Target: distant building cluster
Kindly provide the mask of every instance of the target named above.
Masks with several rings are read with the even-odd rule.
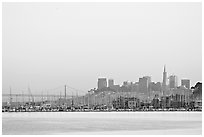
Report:
[[[166,67],[164,65],[163,77],[162,82],[154,82],[152,81],[150,76],[144,76],[142,77],[136,82],[125,81],[120,85],[114,83],[114,79],[100,78],[98,78],[98,81],[97,88],[90,90],[87,96],[89,96],[89,101],[90,105],[94,104],[101,105],[108,105],[117,106],[125,106],[132,105],[141,106],[141,102],[150,104],[155,107],[157,106],[158,107],[163,108],[167,106],[167,107],[178,106],[183,107],[185,103],[186,104],[190,105],[189,104],[196,101],[200,103],[201,101],[202,103],[202,94],[196,94],[196,97],[194,97],[194,89],[190,89],[190,79],[181,79],[181,84],[182,85],[178,86],[178,77],[175,75],[171,75],[167,77]],[[126,102],[127,103],[121,105],[122,102]],[[116,103],[119,101],[120,105]]]
[[[182,85],[178,86],[178,79],[176,75],[170,75],[167,79],[167,74],[165,66],[164,67],[163,78],[163,82],[155,82],[151,81],[151,77],[149,76],[140,77],[138,82],[134,82],[124,81],[122,85],[120,85],[114,84],[114,79],[99,78],[98,79],[98,86],[96,90],[93,92],[97,93],[105,91],[124,92],[128,92],[133,93],[131,92],[137,93],[137,94],[140,99],[147,100],[149,97],[149,99],[157,95],[160,97],[166,95],[171,95],[176,93],[177,94],[181,93],[182,94],[183,92],[187,93],[191,92],[190,87],[190,80],[188,79],[183,79],[181,80],[181,84]]]

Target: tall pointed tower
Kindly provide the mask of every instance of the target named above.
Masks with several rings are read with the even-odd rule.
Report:
[[[167,66],[164,66],[163,79],[163,83],[161,84],[166,85],[167,76],[166,67]]]
[[[167,77],[166,66],[164,65],[163,79],[162,87],[163,95],[165,95],[167,85],[166,80],[167,82]]]

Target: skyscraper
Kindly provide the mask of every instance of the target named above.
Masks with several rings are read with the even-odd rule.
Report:
[[[167,74],[165,66],[164,66],[163,79],[163,83],[162,84],[166,86]]]
[[[188,79],[182,79],[181,82],[181,86],[184,86],[188,89],[190,89],[190,80]]]
[[[150,87],[151,83],[151,77],[149,76],[144,76],[144,78],[147,78],[148,86],[148,93],[150,93],[151,89],[151,85]]]
[[[178,86],[177,77],[178,76],[172,75],[169,77],[169,88],[172,89],[176,88]]]
[[[149,95],[148,92],[148,88],[149,82],[147,77],[142,77],[144,78],[139,78],[139,92],[144,94],[145,95]]]
[[[167,78],[167,74],[165,66],[164,67],[163,78],[162,87],[163,95],[165,95],[166,89],[166,84],[167,86],[166,82]]]
[[[151,77],[149,76],[144,76],[144,78],[147,78],[149,85],[151,82]]]
[[[146,76],[142,78],[139,78],[139,92],[145,95],[146,97],[146,98],[150,96],[150,91],[149,87],[151,82],[151,77],[147,76]]]
[[[108,82],[108,87],[113,87],[114,85],[114,80],[113,79],[109,79]]]
[[[107,82],[106,78],[98,78],[98,90],[99,90],[103,88],[107,87]]]

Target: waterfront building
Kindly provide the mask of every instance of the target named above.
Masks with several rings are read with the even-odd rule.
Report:
[[[152,101],[152,105],[154,109],[158,109],[160,106],[160,102],[158,98],[154,98]]]
[[[121,97],[121,96],[113,100],[113,108],[120,109],[134,109],[140,107],[140,100],[138,98],[130,97]]]
[[[185,101],[187,103],[191,102],[190,101],[190,97],[192,94],[192,90],[190,89],[188,89],[183,86],[180,86],[174,89],[169,90],[169,91],[168,95],[170,96],[174,96],[178,95],[176,96],[181,95],[183,99],[183,96]]]
[[[100,89],[105,88],[107,87],[107,82],[106,78],[98,78],[98,90],[102,90]]]
[[[119,96],[121,97],[118,98],[113,100],[113,108],[120,109],[126,108],[125,107],[125,102],[124,97]]]
[[[170,108],[171,104],[171,100],[169,96],[162,96],[161,99],[160,103],[160,107],[164,109],[169,108]]]
[[[127,98],[127,105],[129,106],[126,106],[130,109],[134,109],[139,107],[140,103],[139,99],[135,98]]]
[[[188,79],[182,79],[181,82],[181,86],[184,86],[188,89],[190,89],[190,80]]]
[[[136,108],[136,101],[128,101],[128,108],[132,109],[135,108]]]

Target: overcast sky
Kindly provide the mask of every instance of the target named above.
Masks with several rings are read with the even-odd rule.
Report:
[[[3,60],[2,64],[3,92],[8,93],[10,85],[15,93],[20,92],[25,89],[30,85],[33,94],[59,87],[63,90],[63,85],[66,84],[72,87],[86,91],[97,86],[97,78],[102,77],[113,78],[116,84],[122,84],[122,82],[127,80],[135,82],[141,77],[147,75],[152,77],[152,81],[162,81],[163,66],[166,64],[166,68],[168,76],[173,74],[178,76],[180,86],[180,79],[187,78],[191,80],[191,86],[195,85],[196,81],[201,81],[202,75],[202,49],[201,41],[202,27],[201,3],[2,3],[3,44],[2,49]]]

